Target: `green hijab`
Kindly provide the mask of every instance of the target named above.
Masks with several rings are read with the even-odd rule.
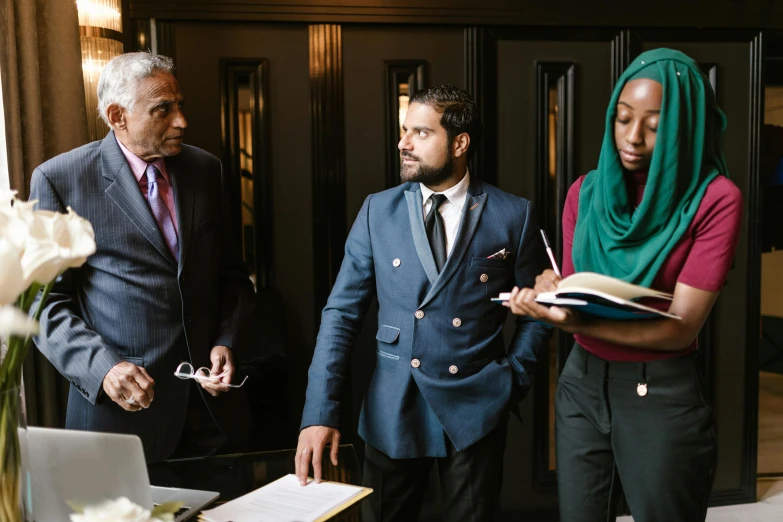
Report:
[[[708,184],[719,174],[728,175],[723,150],[723,138],[726,126],[726,117],[717,106],[713,90],[696,62],[679,51],[662,48],[644,52],[632,62],[617,82],[607,111],[605,132],[598,167],[587,175],[581,187],[572,255],[575,271],[591,271],[615,277],[631,283],[649,287],[666,259],[691,224]],[[629,204],[623,169],[614,139],[614,123],[620,94],[627,82],[641,78],[648,78],[663,84],[663,97],[656,139],[642,201],[635,212]]]

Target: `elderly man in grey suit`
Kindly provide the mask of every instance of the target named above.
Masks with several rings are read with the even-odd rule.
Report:
[[[176,456],[208,455],[242,442],[243,429],[229,421],[246,417],[235,412],[247,398],[231,387],[236,367],[234,352],[242,324],[250,315],[253,290],[232,235],[220,160],[208,153],[182,143],[187,124],[182,111],[183,101],[170,58],[145,53],[128,53],[111,60],[102,73],[98,85],[99,113],[112,130],[104,139],[60,155],[38,167],[33,173],[31,195],[41,209],[64,212],[68,206],[89,220],[95,229],[97,251],[82,267],[66,272],[56,286],[41,317],[37,347],[71,383],[65,428],[136,434],[142,439],[147,460],[153,462]],[[182,361],[209,368],[220,381],[199,383],[175,378],[174,371]]]

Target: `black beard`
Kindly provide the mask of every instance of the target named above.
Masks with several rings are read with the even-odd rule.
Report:
[[[449,154],[444,164],[439,167],[433,167],[428,165],[420,164],[417,170],[406,176],[406,170],[404,165],[401,166],[400,175],[403,182],[417,182],[422,183],[427,186],[436,186],[448,180],[453,175],[454,169],[454,161],[453,156]]]

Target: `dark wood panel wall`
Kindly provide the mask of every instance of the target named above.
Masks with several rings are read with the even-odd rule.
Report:
[[[389,158],[398,157],[397,142],[394,133],[400,119],[385,103],[393,101],[389,79],[390,70],[422,70],[415,80],[426,85],[449,83],[464,87],[464,67],[462,54],[464,34],[461,27],[401,26],[376,26],[350,24],[343,27],[347,176],[346,182],[347,226],[351,226],[367,194],[381,191],[399,183],[399,172],[393,172]],[[375,303],[366,315],[364,327],[359,337],[353,359],[353,423],[358,422],[359,408],[375,363],[375,338],[377,330],[377,310]],[[356,439],[360,456],[362,452],[361,441]],[[434,512],[429,505],[425,512]]]
[[[269,176],[265,183],[271,187],[273,214],[270,234],[273,238],[270,263],[275,267],[271,286],[259,298],[257,315],[264,337],[258,348],[266,355],[284,353],[288,371],[288,391],[267,398],[271,403],[287,398],[290,404],[289,431],[293,437],[299,421],[306,383],[306,369],[312,356],[318,317],[314,299],[314,229],[311,102],[310,67],[310,38],[308,25],[230,24],[174,21],[175,33],[177,76],[186,100],[185,110],[188,122],[186,142],[222,157],[221,86],[223,82],[221,60],[230,59],[234,62],[265,60],[268,65],[268,87],[264,100],[264,109],[269,125]]]
[[[312,138],[313,218],[313,252],[315,312],[317,316],[326,303],[326,299],[339,271],[346,236],[345,199],[345,131],[343,98],[342,29],[340,25],[330,24],[318,24],[309,26],[309,40],[310,106]]]
[[[194,20],[303,22],[308,23],[391,23],[424,24],[491,25],[614,27],[716,27],[783,28],[783,7],[771,0],[694,0],[687,2],[675,0],[659,0],[653,7],[616,0],[604,0],[598,9],[596,4],[579,0],[562,0],[546,3],[534,0],[291,0],[284,2],[277,0],[126,0],[130,17]]]
[[[583,2],[565,1],[545,7],[526,1],[451,1],[341,2],[339,6],[316,0],[283,4],[254,0],[126,0],[126,41],[141,49],[154,22],[160,45],[174,56],[188,108],[188,142],[219,155],[221,137],[218,69],[221,58],[262,58],[268,61],[270,184],[273,200],[274,290],[280,294],[285,356],[289,362],[292,422],[297,423],[303,403],[306,375],[323,306],[340,265],[347,231],[367,194],[385,189],[393,179],[389,172],[388,63],[422,63],[425,84],[452,83],[468,89],[480,103],[486,135],[470,170],[505,190],[536,200],[552,196],[543,189],[542,145],[548,137],[542,119],[541,85],[545,74],[564,77],[562,102],[568,115],[555,201],[561,206],[568,184],[597,165],[607,102],[616,79],[641,50],[664,45],[679,48],[714,68],[720,102],[730,119],[727,155],[733,178],[743,191],[746,203],[743,233],[734,271],[715,311],[716,320],[710,337],[711,379],[721,456],[713,504],[744,502],[755,500],[757,360],[760,258],[758,226],[758,172],[763,93],[764,40],[758,28],[777,23],[767,2],[710,2],[710,10],[680,5],[679,16],[667,22],[655,12],[643,20],[609,7],[599,12]],[[555,498],[554,474],[546,465],[548,376],[540,374],[534,389],[523,405],[524,424],[510,422],[502,503],[505,513],[545,518],[554,516]],[[374,364],[372,347],[376,326],[373,307],[355,350],[352,384],[346,392],[342,423],[345,441],[360,442],[353,432],[364,387]],[[551,204],[536,201],[543,218],[549,215]]]

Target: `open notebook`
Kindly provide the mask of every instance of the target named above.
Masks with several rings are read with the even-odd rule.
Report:
[[[667,303],[672,301],[673,295],[648,288],[628,283],[612,277],[590,272],[579,272],[565,278],[559,283],[557,291],[537,294],[536,302],[546,305],[573,308],[590,315],[611,319],[622,320],[666,317],[676,319],[681,319],[675,315],[640,302],[654,300]],[[510,297],[509,293],[499,295],[494,301],[507,301]]]
[[[305,486],[300,486],[297,476],[290,474],[252,492],[213,509],[201,513],[198,519],[208,522],[318,522],[325,521],[372,493],[372,489],[340,483],[324,481],[318,484],[311,481]]]

